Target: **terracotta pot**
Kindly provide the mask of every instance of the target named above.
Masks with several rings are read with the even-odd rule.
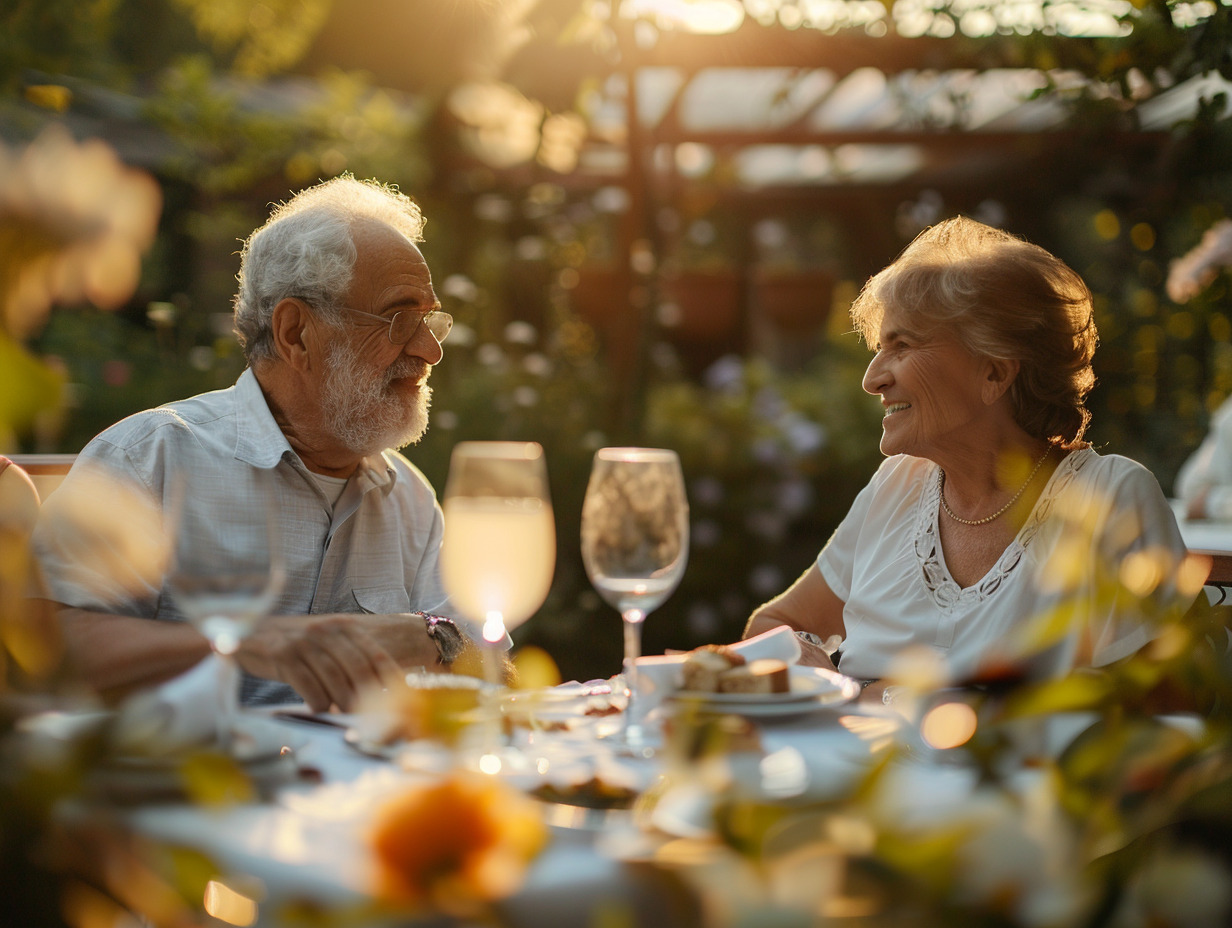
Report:
[[[712,271],[681,271],[661,279],[661,302],[676,307],[678,312],[667,311],[663,313],[665,327],[670,334],[678,339],[716,342],[731,338],[740,331],[742,320],[742,282],[739,273],[733,270]]]
[[[578,270],[577,284],[570,292],[571,305],[580,317],[596,327],[602,327],[608,322],[629,312],[629,295],[621,287],[627,285],[614,267],[584,266]]]
[[[807,270],[788,272],[774,272],[762,270],[753,272],[753,312],[771,321],[779,329],[789,332],[805,332],[814,330],[824,325],[830,313],[835,279],[834,275],[825,270]]]

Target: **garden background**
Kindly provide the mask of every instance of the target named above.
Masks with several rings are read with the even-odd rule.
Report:
[[[805,569],[878,463],[879,405],[858,386],[868,356],[844,317],[857,288],[927,224],[962,211],[1050,248],[1083,274],[1095,293],[1101,338],[1090,437],[1098,449],[1142,460],[1166,489],[1232,385],[1232,330],[1226,273],[1169,297],[1168,269],[1232,209],[1232,130],[1225,87],[1232,76],[1232,8],[1227,3],[730,0],[607,3],[594,0],[361,0],[5,0],[0,18],[0,140],[14,152],[58,124],[80,139],[98,138],[157,181],[163,208],[133,296],[117,307],[63,306],[34,330],[3,335],[16,362],[0,373],[0,451],[74,452],[106,425],[139,409],[232,383],[243,365],[228,322],[240,241],[292,190],[345,171],[399,185],[428,215],[426,254],[444,305],[459,321],[436,373],[432,429],[407,455],[442,489],[453,444],[462,439],[528,438],[545,444],[558,524],[558,568],[548,603],[516,636],[547,648],[568,677],[608,676],[620,665],[620,618],[590,591],[577,552],[578,517],[593,450],[608,443],[675,447],[686,466],[692,512],[692,555],[682,589],[646,623],[648,651],[736,638],[750,611]],[[56,177],[48,202],[73,200],[80,177]]]

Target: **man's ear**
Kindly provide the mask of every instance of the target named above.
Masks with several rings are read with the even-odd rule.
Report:
[[[271,329],[274,351],[281,360],[297,370],[306,370],[310,365],[311,355],[315,353],[315,333],[310,323],[311,310],[303,301],[289,296],[280,301],[273,309],[271,320]]]
[[[994,359],[988,359],[982,389],[982,398],[986,405],[992,406],[1005,395],[1016,378],[1020,369],[1020,363],[1016,360]]]

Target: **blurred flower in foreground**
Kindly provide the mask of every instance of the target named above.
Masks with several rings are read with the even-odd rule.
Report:
[[[65,129],[54,125],[23,150],[9,150],[0,144],[0,297],[4,331],[20,340],[38,329],[52,303],[87,300],[104,309],[115,308],[131,295],[138,281],[140,254],[153,242],[161,205],[161,192],[152,177],[124,166],[109,146],[97,139],[76,143]]]
[[[123,165],[109,146],[95,139],[77,143],[64,128],[54,125],[23,149],[9,149],[0,143],[0,447],[11,442],[14,432],[28,429],[41,415],[59,406],[61,378],[49,367],[29,354],[20,344],[42,326],[53,304],[89,301],[104,309],[115,309],[132,294],[139,280],[140,255],[154,240],[161,206],[161,192],[152,177]]]
[[[375,894],[384,901],[427,908],[463,917],[477,915],[493,902],[512,894],[521,884],[528,864],[546,843],[547,831],[533,800],[493,778],[457,771],[445,779],[404,792],[377,812],[371,842],[377,868]]]
[[[1214,224],[1205,232],[1199,244],[1185,255],[1171,262],[1166,287],[1168,295],[1175,303],[1184,303],[1198,294],[1212,282],[1222,268],[1232,267],[1232,220],[1225,219]]]
[[[43,503],[40,530],[46,543],[62,554],[65,567],[64,577],[90,592],[94,599],[117,609],[137,608],[134,603],[144,597],[157,596],[168,556],[168,546],[160,512],[152,500],[133,484],[115,478],[101,468],[80,469]]]

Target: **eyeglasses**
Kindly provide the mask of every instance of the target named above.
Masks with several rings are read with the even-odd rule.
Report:
[[[390,318],[345,307],[340,307],[345,311],[356,315],[363,316],[389,324],[388,337],[391,343],[400,346],[407,344],[417,333],[421,324],[425,326],[438,343],[443,343],[452,329],[453,319],[450,314],[441,310],[432,310],[423,314],[407,311],[399,311]]]

